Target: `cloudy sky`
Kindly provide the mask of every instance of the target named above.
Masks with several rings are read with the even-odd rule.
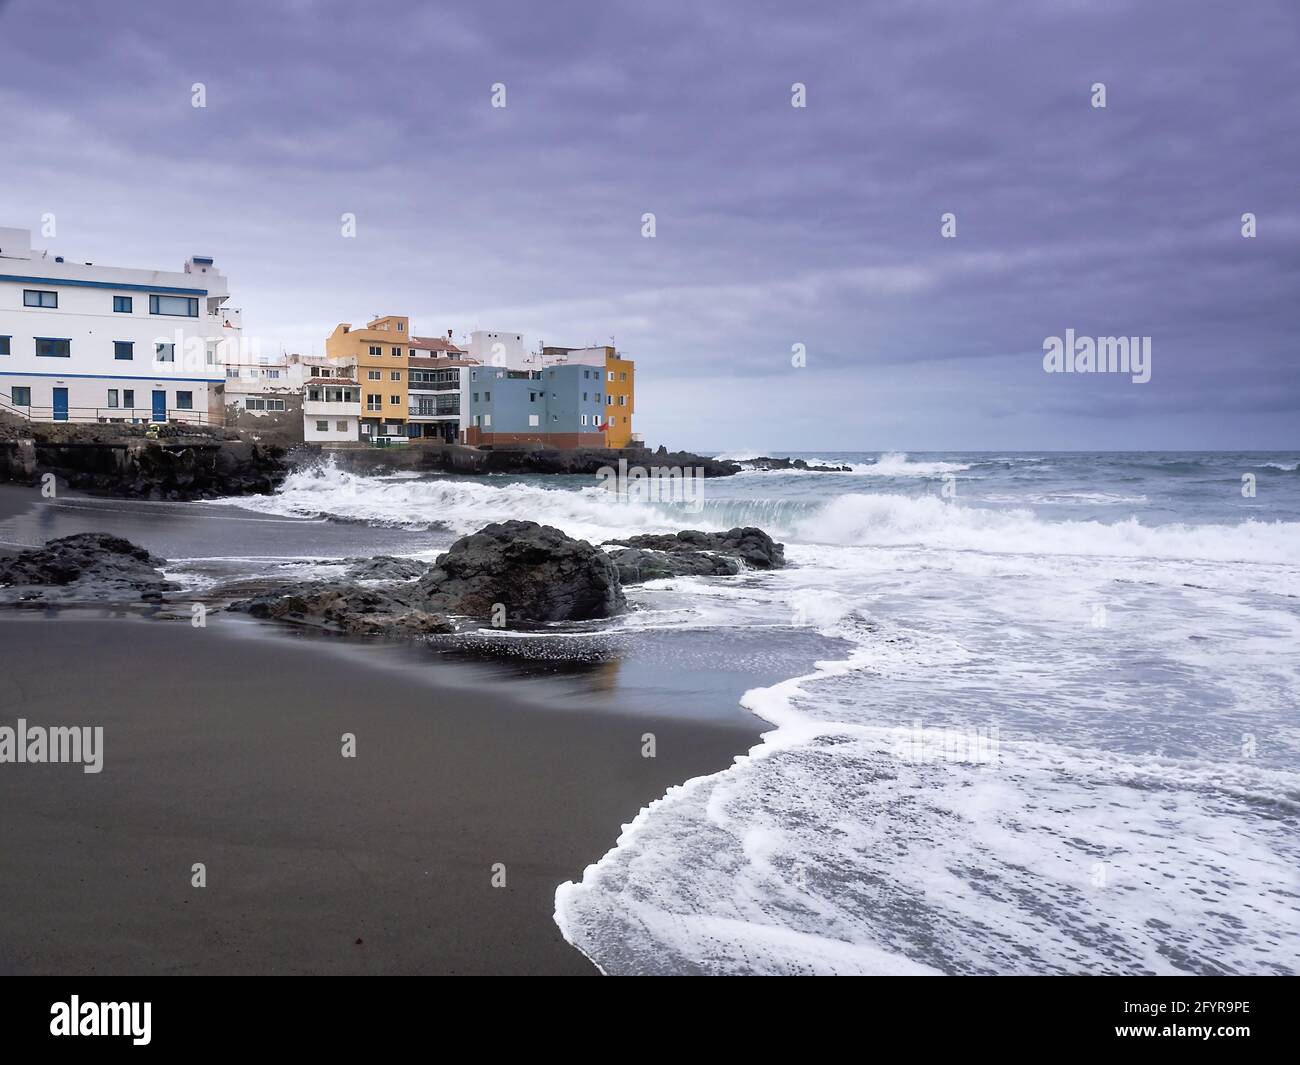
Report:
[[[175,269],[190,254],[214,255],[263,348],[319,352],[335,323],[405,312],[421,334],[498,327],[563,346],[613,342],[638,363],[638,429],[652,443],[721,450],[1271,448],[1300,447],[1300,9],[1293,0],[834,2],[356,2],[231,0],[219,6],[0,0],[0,224],[37,229],[52,212],[58,234],[35,243],[79,262]],[[1152,380],[1044,373],[1043,340],[1071,328],[1078,334],[1152,336]],[[940,236],[943,213],[956,214],[957,237]],[[793,83],[806,84],[806,108],[791,107]],[[1256,238],[1241,236],[1244,213],[1258,217]],[[341,236],[343,214],[356,215],[356,238]],[[1106,108],[1092,107],[1093,84],[1105,83]],[[195,82],[206,86],[206,108],[191,106]],[[505,108],[492,107],[493,84],[505,84]],[[792,345],[805,345],[807,366],[792,366]],[[656,236],[641,236],[646,212],[656,215]]]

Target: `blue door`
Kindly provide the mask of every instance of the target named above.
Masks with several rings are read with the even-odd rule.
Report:
[[[68,388],[55,387],[53,390],[53,419],[56,421],[64,421],[68,420]]]
[[[152,393],[152,420],[155,422],[166,422],[166,394],[165,390],[154,390]]]

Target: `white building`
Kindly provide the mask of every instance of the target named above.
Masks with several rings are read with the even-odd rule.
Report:
[[[224,357],[240,346],[241,312],[228,306],[228,283],[211,258],[193,257],[178,271],[158,271],[69,262],[31,247],[30,230],[0,228],[0,410],[41,421],[112,422],[183,421],[221,424],[224,420]]]
[[[308,442],[335,442],[358,441],[360,432],[361,404],[361,386],[357,381],[331,374],[321,374],[309,378],[303,388],[303,414],[304,440]]]
[[[225,405],[232,416],[245,411],[255,416],[295,410],[301,399],[306,367],[301,356],[282,353],[274,355],[255,354],[248,351],[230,351],[224,364],[225,384]]]
[[[468,352],[469,358],[481,365],[514,370],[534,370],[540,368],[535,357],[525,351],[522,334],[493,330],[477,330],[470,333]]]

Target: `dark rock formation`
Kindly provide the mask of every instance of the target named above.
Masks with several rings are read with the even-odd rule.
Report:
[[[508,621],[545,622],[579,620],[611,616],[626,608],[616,567],[606,554],[585,541],[572,539],[558,529],[531,521],[512,521],[492,524],[455,542],[418,583],[417,588],[437,609],[477,617],[490,617],[500,603]]]
[[[372,578],[389,583],[368,584],[316,582],[271,589],[231,604],[229,609],[257,617],[357,634],[411,636],[455,631],[445,615],[452,614],[513,625],[582,620],[609,616],[626,608],[615,564],[600,549],[535,522],[512,521],[491,525],[459,540],[431,566],[384,556],[358,563],[347,574],[352,580]]]
[[[443,616],[421,609],[417,596],[409,592],[352,585],[335,586],[317,582],[299,586],[291,590],[270,591],[230,605],[229,609],[263,619],[277,620],[356,635],[412,636],[454,632],[454,627]]]
[[[684,469],[702,469],[706,477],[730,476],[741,471],[738,465],[684,452],[669,452],[662,447],[653,452],[645,448],[611,449],[590,448],[558,449],[535,445],[513,445],[479,449],[462,445],[414,442],[395,448],[358,448],[333,450],[329,453],[340,468],[361,474],[386,473],[396,468],[458,474],[596,474],[606,468],[618,469],[621,458],[631,467],[680,467]],[[318,447],[308,445],[294,450],[289,460],[299,464],[318,462],[323,452]]]
[[[742,567],[736,558],[702,552],[677,550],[670,552],[623,547],[608,553],[617,568],[621,584],[625,586],[663,578],[679,576],[729,576],[738,574]]]
[[[161,600],[164,592],[178,586],[163,579],[157,568],[166,562],[125,539],[101,533],[83,533],[48,541],[43,547],[22,552],[0,561],[0,601],[65,603],[95,601]]]
[[[759,569],[781,568],[785,564],[784,545],[776,542],[762,530],[754,527],[732,528],[725,533],[710,533],[694,530],[684,530],[675,534],[644,534],[625,539],[606,541],[607,546],[614,546],[664,552],[674,555],[705,552],[738,558],[748,566]]]
[[[765,471],[797,470],[819,472],[852,472],[852,467],[844,465],[812,465],[802,459],[776,458],[764,456],[746,459],[736,460],[737,464],[742,467]]]
[[[159,425],[152,437],[145,426],[20,423],[0,425],[0,478],[22,483],[36,483],[44,473],[51,473],[75,489],[136,498],[180,500],[272,492],[288,473],[283,447],[258,445],[220,429],[197,426]]]
[[[380,555],[365,559],[348,559],[352,564],[346,572],[348,578],[354,580],[394,581],[411,581],[423,576],[429,568],[428,564],[414,559]]]

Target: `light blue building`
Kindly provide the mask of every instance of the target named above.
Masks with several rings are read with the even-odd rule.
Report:
[[[605,389],[602,372],[596,367],[575,364],[555,366],[538,371],[514,370],[490,366],[478,366],[469,371],[466,442],[472,445],[484,445],[535,442],[557,447],[604,446]]]

